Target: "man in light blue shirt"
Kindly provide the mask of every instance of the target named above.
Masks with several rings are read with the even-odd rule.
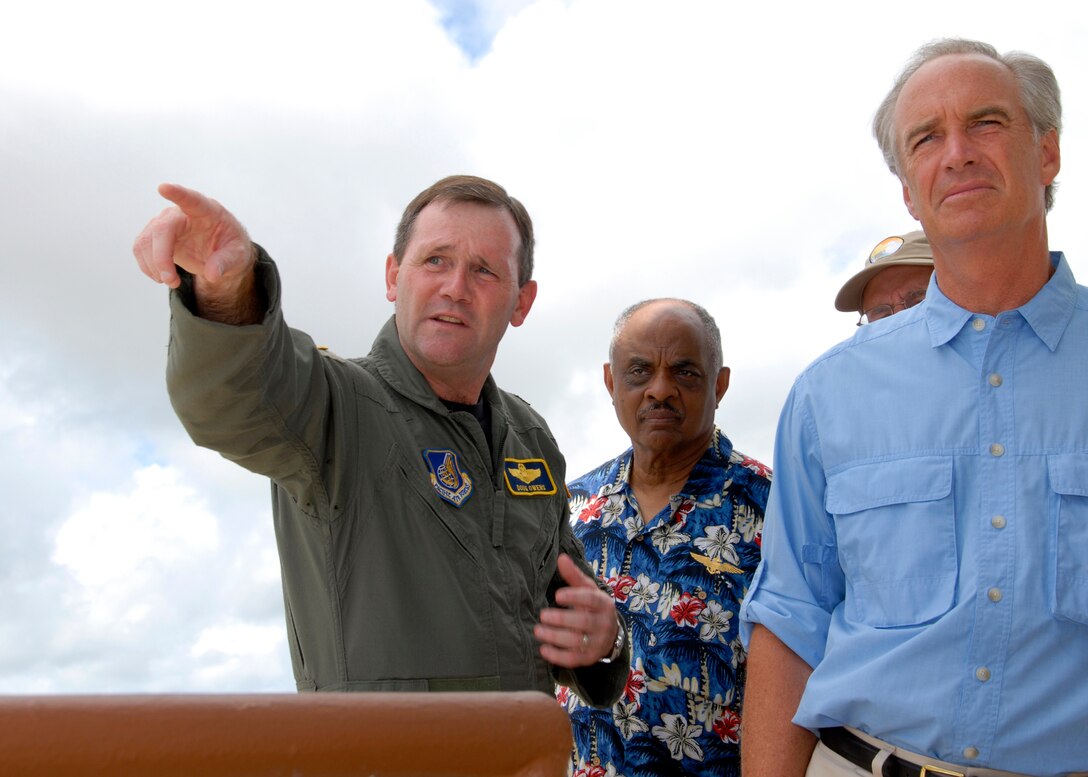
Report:
[[[1019,52],[1003,56],[985,44],[950,39],[929,44],[918,51],[878,111],[873,127],[889,165],[902,181],[904,201],[932,243],[935,269],[924,303],[867,327],[817,360],[798,377],[783,411],[776,440],[775,473],[765,527],[762,564],[741,612],[750,650],[742,755],[745,777],[808,775],[1067,775],[1088,771],[1088,291],[1077,285],[1063,255],[1048,251],[1046,219],[1060,162],[1058,86],[1045,62]]]

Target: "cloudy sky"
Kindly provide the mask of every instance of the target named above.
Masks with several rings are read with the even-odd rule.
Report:
[[[381,274],[399,212],[414,193],[450,172],[471,172],[496,179],[526,203],[537,225],[539,297],[525,326],[509,331],[494,370],[501,385],[524,396],[548,418],[575,476],[626,447],[600,379],[612,319],[628,303],[652,296],[684,296],[706,305],[722,326],[733,382],[717,419],[742,452],[770,461],[777,414],[793,377],[813,357],[854,330],[854,318],[833,310],[833,295],[881,237],[915,228],[869,134],[871,114],[912,49],[931,38],[957,34],[1039,54],[1056,69],[1066,102],[1061,189],[1050,222],[1051,245],[1067,251],[1082,282],[1088,275],[1079,225],[1087,208],[1088,4],[1000,2],[827,3],[613,0],[210,2],[40,2],[6,4],[0,36],[0,487],[8,500],[0,520],[0,693],[293,691],[266,482],[191,444],[173,415],[164,389],[167,319],[166,292],[140,275],[129,248],[141,226],[164,206],[154,188],[166,179],[199,188],[229,207],[280,263],[287,321],[343,355],[362,355],[389,313]]]

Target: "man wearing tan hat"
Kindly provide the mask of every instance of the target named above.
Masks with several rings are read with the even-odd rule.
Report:
[[[859,314],[858,326],[887,317],[918,304],[925,298],[933,268],[932,249],[923,231],[917,230],[898,236],[888,237],[878,243],[869,254],[863,269],[849,279],[840,290],[835,300],[835,309],[845,312],[855,312]]]

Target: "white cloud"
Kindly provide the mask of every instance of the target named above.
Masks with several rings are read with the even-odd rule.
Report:
[[[6,22],[0,34],[0,79],[24,92],[72,97],[96,109],[130,114],[151,111],[229,111],[241,105],[279,105],[296,113],[356,111],[397,91],[399,79],[387,77],[392,68],[409,82],[436,74],[430,68],[456,68],[461,59],[455,47],[434,23],[436,12],[421,0],[385,4],[378,16],[366,4],[336,0],[312,0],[304,10],[289,0],[237,0],[227,3],[210,0],[194,0],[181,7],[169,3],[111,0],[90,4],[66,0],[45,0],[6,9]]]
[[[194,682],[203,688],[214,689],[237,683],[238,676],[272,675],[281,664],[287,649],[285,633],[282,624],[258,624],[232,622],[208,627],[201,632],[189,652],[195,660]]]
[[[202,631],[191,649],[191,654],[198,658],[210,655],[219,655],[232,658],[243,658],[258,653],[267,653],[273,648],[284,642],[282,630],[274,627],[240,623],[232,623],[227,625],[210,627]]]
[[[496,378],[545,414],[576,476],[627,446],[599,377],[614,317],[629,303],[649,296],[685,295],[707,306],[722,326],[732,379],[718,419],[740,450],[769,462],[778,407],[803,364],[853,330],[853,319],[832,309],[833,294],[881,236],[913,227],[868,130],[872,111],[910,51],[928,38],[959,33],[1038,53],[1056,67],[1067,109],[1061,192],[1049,225],[1053,244],[1069,251],[1073,270],[1088,279],[1078,218],[1088,205],[1083,128],[1088,120],[1088,55],[1080,39],[1088,7],[1063,5],[1063,23],[1025,17],[1021,2],[920,2],[909,13],[860,0],[835,6],[796,2],[739,5],[703,0],[662,3],[645,0],[494,0],[482,8],[497,32],[491,51],[473,65],[442,30],[439,12],[421,0],[390,3],[316,2],[77,3],[46,0],[7,7],[0,33],[0,337],[0,483],[8,499],[0,523],[0,692],[292,689],[266,482],[192,446],[173,417],[163,386],[167,311],[163,292],[138,274],[128,248],[141,225],[163,207],[154,184],[170,179],[202,188],[235,212],[281,264],[287,320],[344,355],[363,354],[389,310],[380,273],[399,211],[414,193],[444,174],[465,171],[496,178],[527,203],[537,225],[539,297],[525,326],[509,332],[495,367]]]
[[[88,589],[107,588],[127,599],[140,596],[150,580],[196,554],[214,552],[220,543],[217,521],[207,510],[204,501],[188,487],[179,484],[177,470],[153,464],[134,473],[135,488],[126,494],[94,493],[58,530],[53,560],[68,569],[82,586]]]

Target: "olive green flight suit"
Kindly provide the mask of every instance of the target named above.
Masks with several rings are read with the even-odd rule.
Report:
[[[490,448],[478,421],[466,412],[449,412],[402,350],[393,318],[382,328],[367,358],[346,360],[319,349],[306,334],[286,327],[281,311],[279,277],[263,250],[256,270],[269,307],[260,325],[236,327],[197,318],[191,311],[191,285],[172,293],[168,385],[174,408],[194,441],[271,480],[274,522],[280,558],[293,670],[299,690],[553,690],[553,681],[572,686],[591,705],[608,706],[618,698],[626,680],[627,658],[570,671],[551,667],[541,658],[531,630],[558,584],[557,555],[567,551],[584,566],[582,549],[569,528],[564,459],[543,419],[518,397],[499,390],[489,375],[482,394],[490,407],[493,428]]]

